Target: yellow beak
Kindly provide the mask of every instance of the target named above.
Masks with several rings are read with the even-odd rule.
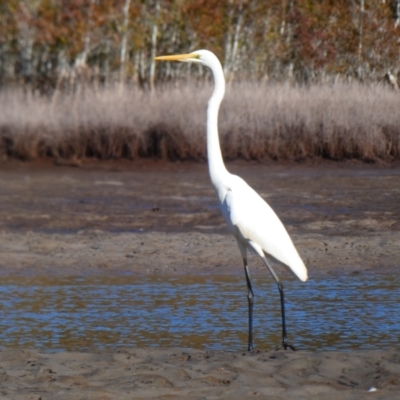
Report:
[[[171,55],[167,56],[159,56],[154,58],[155,60],[166,61],[184,61],[193,58],[198,58],[198,55],[195,53],[192,53],[188,54]]]

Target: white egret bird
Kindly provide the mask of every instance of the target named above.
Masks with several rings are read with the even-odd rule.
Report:
[[[211,52],[207,50],[199,50],[188,54],[173,55],[156,57],[155,60],[188,62],[201,64],[211,69],[214,79],[214,90],[208,103],[207,116],[207,149],[209,172],[211,180],[217,194],[221,211],[230,231],[236,239],[242,256],[248,291],[248,303],[249,323],[248,346],[250,352],[253,348],[252,324],[254,295],[251,283],[247,260],[247,249],[251,249],[260,256],[276,282],[279,290],[280,295],[282,322],[282,342],[277,348],[295,348],[287,341],[283,286],[268,259],[275,261],[286,267],[303,282],[308,279],[307,270],[284,226],[276,214],[257,192],[250,187],[244,180],[237,176],[229,173],[225,167],[221,152],[218,131],[218,116],[219,108],[225,92],[225,80],[221,65],[217,57]]]

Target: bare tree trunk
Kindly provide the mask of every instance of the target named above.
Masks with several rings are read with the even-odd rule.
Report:
[[[20,66],[20,70],[18,74],[22,76],[24,83],[24,89],[27,88],[25,93],[29,96],[31,95],[33,72],[33,53],[34,31],[32,27],[25,21],[22,19],[18,23],[18,38],[19,50]],[[21,10],[24,14],[27,21],[33,19],[34,10],[29,8],[29,4],[24,1],[20,1],[19,5]]]
[[[397,77],[390,72],[392,71],[388,71],[385,75],[385,78],[386,80],[395,91],[399,90],[399,83]]]
[[[139,51],[135,51],[133,58],[133,75],[132,79],[135,85],[138,86],[140,85],[140,73],[139,75],[140,67],[140,53]]]
[[[129,13],[131,0],[126,0],[123,9],[123,27],[120,54],[120,83],[122,87],[124,83],[126,75],[126,61],[127,47],[128,33],[129,17]]]
[[[363,43],[363,16],[365,9],[364,4],[364,0],[360,0],[359,24],[359,30],[358,34],[359,38],[358,45],[358,77],[361,78],[362,72],[362,63]]]
[[[286,26],[286,37],[285,42],[289,45],[291,44],[292,40],[293,32],[293,28],[291,23],[286,23],[285,28]],[[287,7],[287,14],[285,15],[289,15],[293,12],[294,4],[294,0],[288,0],[288,3],[284,5]]]
[[[73,68],[71,72],[71,86],[74,90],[76,89],[80,90],[82,88],[76,87],[76,84],[84,77],[87,72],[87,60],[90,50],[91,40],[92,22],[93,6],[96,0],[90,0],[89,7],[87,14],[87,22],[85,31],[83,39],[83,50],[76,56]]]
[[[231,26],[228,26],[226,37],[225,51],[225,55],[224,72],[227,77],[227,80],[233,80],[235,70],[237,70],[237,57],[240,37],[243,25],[244,18],[243,1],[241,0],[239,3],[236,14],[237,16],[233,36],[230,31]],[[233,24],[233,22],[235,11],[234,7],[232,5],[232,0],[229,0],[230,6],[228,21],[229,19],[229,25]]]
[[[105,49],[105,58],[102,64],[101,69],[101,74],[103,77],[103,83],[105,87],[108,87],[109,83],[110,67],[109,68],[110,62],[110,40],[108,39],[106,40]]]
[[[83,41],[84,45],[83,51],[78,55],[77,60],[79,66],[79,62],[81,63],[80,65],[85,66],[88,55],[90,51],[91,38],[92,24],[93,6],[95,2],[95,0],[90,0],[89,7],[87,15],[87,23]]]
[[[284,16],[285,20],[284,31],[284,43],[286,44],[286,48],[289,49],[285,55],[284,63],[287,64],[284,74],[286,74],[288,80],[291,81],[294,79],[295,69],[296,71],[295,64],[299,57],[297,48],[294,44],[294,34],[295,26],[296,22],[294,21],[292,16],[294,11],[295,1],[293,0],[287,0],[283,5],[284,9],[286,10]]]
[[[395,20],[394,25],[395,28],[397,28],[400,23],[400,0],[392,0],[391,3],[392,12],[394,20]]]
[[[281,15],[281,19],[279,31],[281,36],[283,37],[285,33],[286,29],[286,1],[284,0],[282,0]]]
[[[225,55],[224,66],[223,68],[225,76],[228,76],[230,70],[231,52],[232,48],[232,44],[231,23],[232,25],[234,11],[232,5],[232,0],[229,0],[229,5],[228,20],[228,24],[226,32],[225,43]]]
[[[155,86],[155,62],[154,58],[156,57],[157,47],[158,24],[158,20],[159,16],[160,8],[159,0],[156,0],[155,9],[155,14],[153,22],[152,30],[151,43],[151,54],[150,67],[149,78],[150,88],[151,92],[154,92]]]
[[[233,81],[234,73],[237,68],[237,57],[239,42],[239,40],[242,28],[244,18],[243,13],[242,1],[241,0],[239,7],[238,13],[239,12],[235,28],[231,57],[231,78]]]
[[[146,65],[144,51],[142,50],[140,50],[139,57],[139,80],[140,84],[142,87],[145,86],[146,70]]]

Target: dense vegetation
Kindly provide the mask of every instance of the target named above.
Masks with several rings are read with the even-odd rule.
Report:
[[[316,157],[335,159],[357,158],[365,161],[398,159],[400,155],[400,100],[397,83],[384,87],[383,78],[389,71],[395,81],[399,65],[400,0],[365,1],[251,0],[8,0],[0,2],[0,148],[3,159],[14,157],[25,159],[52,157],[56,159],[159,157],[166,159],[205,160],[205,107],[209,93],[209,74],[204,68],[178,63],[154,63],[155,54],[170,54],[202,48],[213,50],[221,59],[229,85],[220,120],[221,144],[227,158],[299,160]]]
[[[51,157],[59,161],[63,159],[81,160],[86,157],[109,159],[149,157],[173,160],[204,160],[206,156],[205,135],[205,107],[212,87],[202,85],[186,84],[179,88],[158,89],[155,93],[128,88],[102,89],[86,89],[78,93],[62,95],[52,98],[13,91],[0,94],[0,147],[4,158],[34,159],[41,157]],[[230,85],[220,113],[221,143],[225,157],[229,159],[243,158],[248,159],[303,160],[313,158],[327,158],[337,160],[353,158],[365,161],[400,159],[400,98],[399,94],[386,86],[351,83],[322,84],[307,86],[295,86],[288,84],[239,84]]]
[[[397,73],[399,57],[400,0],[369,1],[365,0],[326,0],[322,1],[298,0],[107,0],[7,0],[0,3],[0,83],[24,81],[42,89],[66,87],[82,80],[104,82],[133,82],[144,87],[152,87],[157,73],[159,78],[168,79],[187,76],[187,67],[180,65],[162,65],[155,67],[153,55],[185,52],[206,47],[215,52],[223,62],[228,79],[253,80],[280,80],[315,81],[337,76],[366,80],[382,78],[388,70]]]

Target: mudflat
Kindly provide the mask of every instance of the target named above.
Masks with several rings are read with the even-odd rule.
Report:
[[[240,254],[220,215],[214,191],[209,181],[207,166],[203,164],[150,162],[134,163],[88,163],[78,167],[57,167],[45,164],[7,164],[0,166],[0,223],[1,273],[57,273],[64,274],[95,273],[99,271],[181,274],[194,273],[242,273]],[[400,245],[400,166],[389,167],[346,163],[296,164],[283,165],[236,162],[228,165],[229,170],[240,175],[266,199],[284,223],[307,266],[310,274],[376,270],[384,271],[398,268]],[[255,256],[250,262],[252,273],[265,272],[262,264]]]
[[[32,164],[12,162],[0,166],[0,275],[37,274],[77,275],[84,274],[243,274],[240,254],[221,217],[205,164],[150,162],[88,162],[78,166],[56,166],[45,162]],[[78,353],[67,352],[47,353],[31,349],[4,349],[0,350],[0,398],[82,399],[147,398],[300,398],[331,399],[378,398],[393,399],[400,388],[400,354],[398,350],[335,352],[210,352],[193,349],[175,349],[129,348],[115,351],[102,349]],[[318,274],[397,273],[400,253],[400,165],[368,165],[356,163],[270,164],[236,162],[227,164],[228,170],[241,176],[267,200],[284,223],[309,270],[310,279]],[[256,256],[250,256],[251,274],[267,273]],[[284,277],[286,272],[278,268],[277,272]]]

